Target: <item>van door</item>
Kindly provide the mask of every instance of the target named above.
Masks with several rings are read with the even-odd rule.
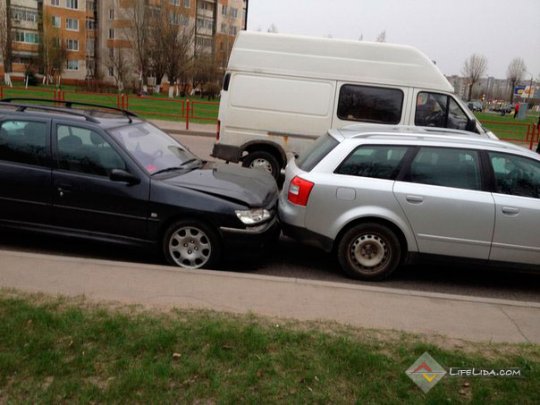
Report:
[[[384,86],[342,82],[338,82],[335,99],[334,114],[332,128],[339,128],[354,124],[380,124],[395,125],[404,123],[405,117],[405,102],[408,98],[409,88],[400,87]]]
[[[455,129],[469,131],[479,133],[477,127],[472,128],[471,125],[475,117],[452,95],[444,93],[429,91],[421,89],[414,89],[415,97],[411,110],[413,111],[409,125]]]

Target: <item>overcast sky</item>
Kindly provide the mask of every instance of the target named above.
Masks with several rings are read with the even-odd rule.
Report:
[[[280,33],[285,33],[359,40],[362,35],[365,41],[374,41],[382,31],[386,31],[386,42],[411,45],[418,48],[435,61],[443,73],[449,75],[461,73],[465,59],[474,53],[483,54],[488,60],[487,75],[502,79],[506,78],[506,71],[511,59],[522,56],[529,71],[538,79],[540,75],[540,0],[250,0],[248,12],[248,30],[258,30],[267,31],[270,25],[274,24]],[[526,74],[525,78],[529,79],[531,74]]]

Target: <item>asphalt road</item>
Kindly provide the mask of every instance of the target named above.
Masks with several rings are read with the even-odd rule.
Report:
[[[443,265],[437,264],[425,264],[405,267],[394,273],[391,279],[380,284],[387,288],[406,289],[422,291],[535,302],[540,302],[540,273],[525,273],[503,269],[498,271],[488,267],[468,266],[447,263]],[[371,284],[345,278],[342,274],[335,258],[319,250],[301,245],[287,238],[282,238],[276,247],[262,255],[253,255],[246,252],[227,252],[227,258],[221,267],[226,271],[234,271],[255,274],[360,284]],[[57,255],[85,257],[110,260],[127,261],[155,264],[164,264],[158,250],[148,250],[119,246],[115,246],[67,238],[44,236],[19,232],[2,232],[0,234],[0,249],[23,251]],[[214,139],[207,137],[177,136],[181,141],[203,159],[210,159],[209,155]],[[2,262],[0,254],[0,272]]]

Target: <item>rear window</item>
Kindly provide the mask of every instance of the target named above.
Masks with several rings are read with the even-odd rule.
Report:
[[[404,95],[402,91],[398,89],[352,85],[343,85],[340,90],[338,109],[337,113],[340,120],[367,122],[381,124],[398,124],[401,119]]]
[[[336,147],[339,143],[336,139],[331,136],[327,134],[318,138],[313,145],[311,149],[297,160],[297,166],[301,169],[308,172],[312,170],[322,159]]]

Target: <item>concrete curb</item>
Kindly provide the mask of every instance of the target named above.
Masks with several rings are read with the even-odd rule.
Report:
[[[162,309],[182,308],[205,309],[238,314],[254,314],[276,318],[304,321],[329,321],[370,329],[397,330],[411,333],[443,336],[471,341],[523,343],[540,343],[540,304],[535,303],[393,289],[382,287],[338,283],[204,270],[186,270],[165,266],[105,261],[0,250],[0,287],[72,297],[83,296],[92,301],[118,302]]]
[[[157,270],[174,273],[180,273],[223,278],[265,281],[265,282],[293,284],[317,287],[328,287],[347,290],[375,293],[453,301],[510,306],[540,309],[540,303],[527,301],[498,299],[497,298],[477,297],[456,294],[436,293],[414,290],[382,287],[377,285],[364,285],[335,282],[264,275],[240,273],[225,271],[200,269],[194,270],[178,268],[173,266],[137,263],[62,256],[53,256],[45,254],[0,250],[0,256],[7,256],[24,258],[54,260],[60,262],[79,264],[91,264],[105,267],[134,268],[146,270]]]

